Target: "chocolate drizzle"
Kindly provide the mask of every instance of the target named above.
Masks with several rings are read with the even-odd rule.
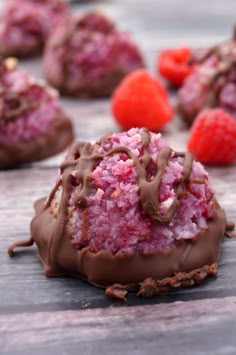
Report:
[[[4,81],[4,76],[7,72],[9,70],[7,66],[7,61],[5,61],[0,58],[0,121],[3,121],[3,123],[7,123],[7,122],[16,120],[19,116],[29,111],[35,110],[39,106],[39,102],[34,101],[29,99],[25,96],[26,92],[15,92],[8,90]]]
[[[172,155],[176,157],[184,155],[182,154],[175,153],[169,148],[164,148],[159,152],[157,159],[157,173],[152,181],[147,181],[146,177],[144,173],[138,175],[138,179],[140,186],[140,200],[144,211],[149,215],[153,222],[164,224],[169,224],[171,221],[179,206],[179,202],[184,192],[184,187],[185,183],[189,180],[191,172],[192,166],[192,158],[191,154],[187,153],[185,155],[182,178],[178,183],[176,190],[176,196],[172,204],[165,214],[161,214],[160,203],[158,198],[160,186],[161,186],[162,180],[167,168],[169,159]]]
[[[8,249],[8,254],[9,256],[13,256],[14,254],[14,249],[18,247],[25,247],[32,246],[34,243],[34,241],[32,237],[29,239],[13,243]]]
[[[229,221],[228,220],[226,226],[225,235],[229,238],[236,238],[235,224],[233,222]]]
[[[90,188],[89,175],[92,171],[97,160],[103,159],[103,155],[97,153],[97,145],[93,145],[87,142],[83,143],[79,143],[75,145],[75,150],[72,155],[79,158],[73,161],[65,161],[61,166],[61,173],[70,166],[75,166],[75,172],[74,177],[76,180],[77,185],[75,195],[75,206],[78,206],[80,208],[87,208],[87,198]]]
[[[75,206],[83,209],[87,207],[87,198],[90,188],[89,174],[93,171],[94,167],[98,161],[106,157],[116,154],[125,154],[133,161],[136,173],[139,190],[140,203],[145,213],[150,217],[153,222],[161,224],[169,224],[177,210],[180,204],[180,200],[185,190],[185,186],[188,182],[191,174],[193,160],[190,153],[179,153],[173,152],[171,148],[167,147],[162,149],[159,153],[156,160],[156,175],[149,181],[147,177],[147,169],[151,160],[151,156],[148,152],[148,146],[150,142],[150,138],[147,130],[143,129],[142,140],[142,147],[143,155],[140,160],[128,147],[122,146],[116,147],[104,154],[98,153],[100,145],[81,142],[74,144],[69,155],[65,161],[61,166],[61,174],[66,173],[67,178],[64,187],[68,189],[68,179],[71,184],[71,174],[74,168],[73,175],[76,181],[77,186],[75,192]],[[182,177],[176,185],[176,195],[170,207],[166,213],[162,214],[159,199],[159,191],[163,177],[166,171],[170,157],[183,157],[184,161]]]
[[[31,104],[22,98],[19,94],[6,91],[4,91],[0,89],[0,100],[2,100],[0,112],[1,118],[5,122],[13,121],[26,112],[35,109],[38,105],[37,103],[33,103],[33,101]]]

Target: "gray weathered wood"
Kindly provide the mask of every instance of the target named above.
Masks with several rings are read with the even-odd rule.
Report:
[[[106,355],[117,354],[134,354],[138,355],[151,354],[187,354],[200,355],[204,354],[215,355],[229,354],[235,355],[236,351],[235,335],[236,317],[236,297],[231,298],[215,299],[187,302],[177,302],[170,304],[127,308],[116,308],[74,311],[19,314],[0,316],[0,327],[1,337],[0,342],[1,354],[101,354]]]

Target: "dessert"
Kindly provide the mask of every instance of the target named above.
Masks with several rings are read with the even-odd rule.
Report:
[[[178,97],[179,101],[179,109],[183,118],[188,125],[191,125],[195,117],[202,109],[207,108],[218,107],[223,109],[234,116],[236,116],[236,43],[235,38],[233,39],[219,44],[211,48],[198,51],[196,51],[192,58],[192,62],[194,65],[194,72],[184,81],[183,85],[179,91]]]
[[[168,82],[174,86],[178,87],[182,85],[185,79],[193,72],[193,67],[191,62],[190,64],[190,59],[192,55],[192,50],[188,47],[181,47],[173,49],[166,49],[160,52],[157,62],[157,70]]]
[[[57,91],[47,86],[43,82],[32,77],[25,71],[16,69],[16,61],[13,57],[5,60],[0,60],[0,169],[13,167],[19,164],[40,160],[55,154],[63,150],[70,144],[73,139],[73,135],[71,122],[65,115],[59,104]]]
[[[63,0],[19,0],[8,0],[5,5],[3,14],[0,20],[0,55],[5,57],[9,56],[26,57],[37,55],[41,52],[49,35],[55,28],[58,25],[70,14],[68,3]]]
[[[113,23],[102,14],[97,12],[92,12],[80,17],[75,17],[56,30],[48,41],[44,55],[44,70],[48,81],[62,93],[67,95],[85,97],[96,97],[109,96],[113,90],[123,77],[130,72],[143,66],[143,62],[141,54],[131,39],[128,33],[119,32],[115,27]]]
[[[161,82],[158,80],[145,69],[140,69],[131,73],[125,77],[115,90],[112,96],[112,112],[118,124],[124,129],[129,129],[133,127],[145,127],[153,131],[158,131],[173,118],[174,111],[169,101],[167,92]]]
[[[35,215],[31,224],[31,239],[21,242],[17,242],[9,247],[8,254],[13,255],[15,247],[37,244],[40,258],[43,264],[45,275],[54,276],[67,274],[83,278],[98,286],[106,288],[107,295],[124,299],[128,290],[136,291],[140,295],[147,297],[199,283],[209,275],[215,275],[217,271],[217,263],[221,247],[221,240],[226,228],[225,214],[218,203],[208,179],[208,174],[200,163],[193,161],[190,153],[179,153],[172,150],[159,134],[153,133],[144,128],[134,128],[129,131],[105,136],[93,145],[88,142],[77,142],[72,145],[61,167],[57,182],[48,197],[38,200],[35,204]]]
[[[190,131],[188,142],[188,149],[199,162],[210,164],[228,164],[234,162],[236,159],[236,121],[234,117],[219,108],[207,109],[199,113],[195,119]]]

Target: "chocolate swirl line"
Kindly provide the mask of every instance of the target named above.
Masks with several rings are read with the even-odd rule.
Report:
[[[16,63],[13,58],[9,58],[4,60],[0,57],[0,121],[5,123],[16,120],[19,116],[29,111],[37,109],[39,106],[39,101],[33,100],[24,96],[28,90],[26,89],[20,92],[15,92],[8,88],[5,82],[4,76],[10,71],[15,70]],[[29,89],[30,91],[30,86]]]
[[[6,91],[1,95],[2,94],[0,94],[2,101],[3,101],[1,107],[1,114],[4,121],[7,122],[15,120],[16,118],[25,112],[28,108],[26,102],[19,97],[19,95]]]
[[[16,120],[19,116],[27,112],[27,111],[34,110],[39,106],[39,103],[35,101],[31,101],[31,102],[28,100],[23,98],[20,93],[16,93],[6,90],[2,84],[0,84],[0,118],[4,121],[2,122],[7,122]]]
[[[87,196],[90,188],[90,184],[88,176],[92,171],[96,162],[104,157],[102,154],[97,154],[97,144],[93,145],[88,142],[79,142],[74,145],[72,149],[71,153],[68,158],[61,166],[61,173],[69,167],[73,169],[75,166],[75,174],[73,175],[76,180],[78,184],[76,188],[75,195],[75,205],[81,208],[87,207]],[[70,159],[74,156],[75,159]]]

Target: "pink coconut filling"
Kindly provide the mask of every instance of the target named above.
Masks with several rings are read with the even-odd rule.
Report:
[[[5,105],[4,91],[17,96],[19,102],[24,101],[29,103],[29,109],[25,111],[13,120],[6,121],[1,119],[1,112],[0,115],[0,144],[9,143],[14,143],[25,140],[29,140],[46,131],[50,128],[57,117],[60,111],[57,92],[53,89],[47,87],[42,83],[29,76],[25,71],[19,70],[11,70],[5,72],[1,77],[1,84],[3,89],[3,93],[0,93],[0,104]]]
[[[52,30],[54,30],[55,26],[62,22],[69,13],[69,8],[66,2],[59,0],[44,0],[40,1],[30,0],[10,0],[5,7],[4,13],[0,21],[0,38],[1,44],[7,47],[18,47],[23,46],[26,48],[36,47],[44,42]]]
[[[208,175],[200,163],[194,162],[189,185],[181,199],[179,207],[171,222],[167,225],[156,224],[144,213],[139,200],[139,190],[136,172],[133,161],[125,153],[117,153],[100,160],[89,177],[92,187],[88,199],[86,212],[78,208],[74,209],[69,222],[72,228],[72,237],[78,248],[88,247],[91,252],[106,251],[114,254],[118,252],[131,253],[138,251],[145,253],[150,253],[167,246],[172,246],[178,239],[191,239],[202,230],[207,228],[207,219],[211,217],[212,211],[212,201],[213,191],[208,181]],[[183,171],[183,158],[176,157],[172,154],[160,187],[158,197],[162,213],[166,212],[171,205],[175,196],[175,185],[179,180]],[[109,142],[101,149],[101,153],[107,152],[112,148],[126,145],[140,159],[143,155],[141,140],[141,129],[132,128],[129,132],[114,134],[109,137]],[[152,159],[148,173],[151,179],[151,171],[156,166],[155,161],[161,149],[168,146],[159,134],[150,133],[151,139],[148,149]],[[70,207],[74,207],[74,191],[70,200]],[[84,217],[82,213],[86,213],[86,232],[84,236]]]

